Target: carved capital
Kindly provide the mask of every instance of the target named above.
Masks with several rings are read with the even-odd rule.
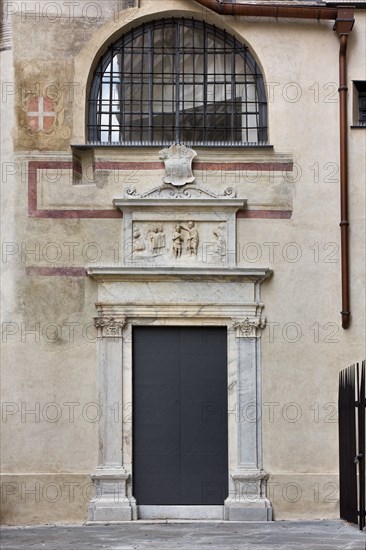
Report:
[[[247,317],[243,320],[234,320],[233,324],[233,328],[236,329],[236,338],[251,338],[260,337],[261,333],[264,328],[266,324],[266,319],[262,318],[249,318]]]
[[[98,331],[98,338],[121,338],[123,329],[126,323],[125,319],[121,318],[117,319],[113,317],[108,318],[102,317],[96,317],[94,320],[94,324]]]

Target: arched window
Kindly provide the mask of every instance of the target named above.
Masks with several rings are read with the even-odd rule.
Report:
[[[265,143],[267,139],[266,97],[262,75],[257,64],[247,48],[226,32],[202,21],[182,18],[171,18],[150,22],[130,31],[112,44],[100,60],[93,77],[89,100],[88,136],[90,142],[131,145],[167,145],[174,142],[192,145],[239,145]]]

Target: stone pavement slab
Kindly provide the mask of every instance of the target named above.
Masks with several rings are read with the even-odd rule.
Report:
[[[2,527],[0,550],[93,550],[98,549],[119,550],[263,550],[366,550],[366,533],[341,521],[296,522],[292,521],[279,521],[267,523],[239,523],[199,522],[195,523],[151,522],[139,522],[109,525],[77,526]]]

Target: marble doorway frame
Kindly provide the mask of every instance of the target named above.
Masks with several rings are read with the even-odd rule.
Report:
[[[98,331],[99,365],[99,392],[102,415],[99,427],[99,457],[98,468],[92,474],[96,495],[89,508],[89,521],[128,521],[147,516],[140,510],[132,492],[132,440],[133,436],[132,411],[132,326],[226,326],[228,337],[228,413],[229,495],[221,512],[210,507],[166,507],[162,510],[147,511],[149,519],[217,519],[249,521],[266,521],[272,519],[272,507],[266,496],[266,484],[267,476],[262,467],[262,444],[260,412],[261,391],[260,338],[265,325],[262,315],[263,305],[260,301],[260,284],[272,273],[266,269],[249,270],[241,269],[208,273],[203,279],[195,273],[196,281],[209,281],[222,285],[228,282],[253,286],[253,301],[193,304],[189,297],[173,304],[163,299],[163,290],[167,277],[174,278],[176,295],[182,297],[188,286],[178,286],[188,278],[194,291],[192,272],[149,273],[145,270],[119,270],[95,268],[88,272],[99,283],[101,300],[97,305],[97,315],[95,322]],[[118,291],[126,281],[149,280],[149,285],[154,284],[154,274],[156,288],[160,288],[162,300],[132,304],[119,300]],[[105,301],[106,295],[115,297]]]

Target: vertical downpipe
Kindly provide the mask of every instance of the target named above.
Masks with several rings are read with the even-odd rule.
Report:
[[[350,312],[349,269],[349,230],[348,207],[348,148],[347,135],[348,131],[347,108],[347,97],[348,93],[347,80],[347,55],[348,35],[352,30],[354,22],[354,10],[351,8],[339,8],[334,28],[337,32],[340,40],[339,61],[339,105],[340,127],[340,212],[341,218],[340,222],[341,234],[341,276],[342,298],[342,329],[349,329],[351,312]]]
[[[347,115],[347,97],[348,93],[347,80],[347,49],[348,35],[343,33],[340,37],[340,53],[339,66],[340,80],[339,84],[340,114],[340,203],[341,219],[340,223],[341,233],[341,266],[342,288],[342,328],[347,329],[350,324],[350,307],[349,284],[349,231],[348,208],[348,170]]]

